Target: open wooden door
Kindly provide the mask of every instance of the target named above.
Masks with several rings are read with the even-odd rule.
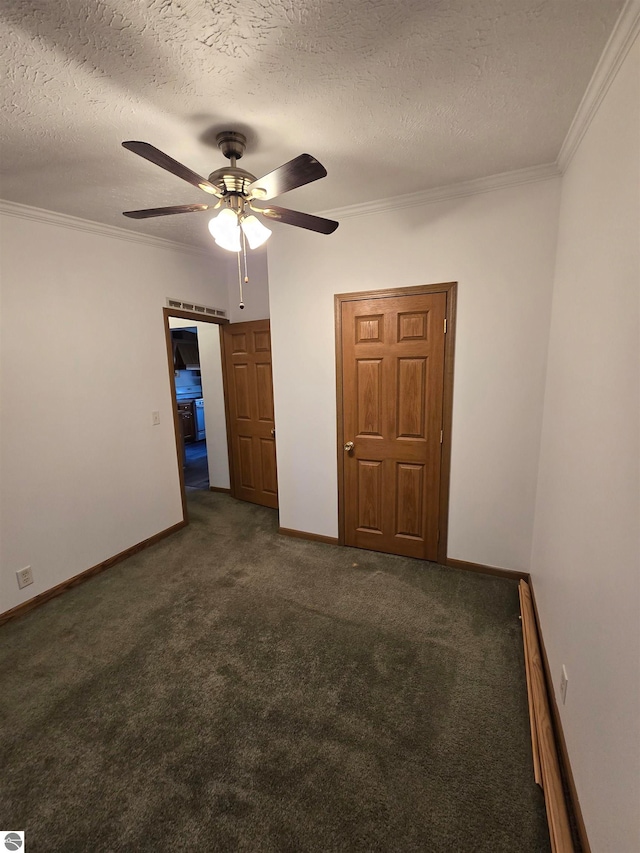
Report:
[[[442,457],[444,432],[445,349],[448,290],[433,292],[426,286],[424,292],[395,295],[390,291],[373,294],[347,294],[337,298],[339,333],[338,345],[341,422],[339,426],[341,465],[341,505],[342,539],[346,545],[436,561],[439,556]]]
[[[269,319],[240,323],[228,324],[222,327],[223,351],[223,367],[230,462],[231,493],[235,498],[274,508],[278,508],[273,391],[272,380],[270,326]]]

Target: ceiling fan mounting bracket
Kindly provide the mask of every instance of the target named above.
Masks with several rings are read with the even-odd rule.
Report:
[[[246,136],[240,132],[228,131],[222,131],[216,135],[216,142],[220,150],[224,156],[231,160],[233,159],[238,160],[243,156],[246,148]]]

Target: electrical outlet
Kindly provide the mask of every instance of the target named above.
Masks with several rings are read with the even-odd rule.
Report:
[[[28,566],[24,568],[16,571],[16,575],[19,588],[21,589],[33,583],[33,576],[31,567]]]
[[[563,706],[566,702],[566,699],[568,682],[568,678],[566,668],[563,664],[562,668],[560,684],[560,695]]]
[[[152,424],[155,425],[159,425],[160,423],[160,415],[159,411],[153,411],[152,414]]]

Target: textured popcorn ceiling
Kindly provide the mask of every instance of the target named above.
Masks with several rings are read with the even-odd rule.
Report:
[[[311,211],[358,203],[554,161],[622,4],[622,0],[304,0],[36,0],[3,0],[0,9],[3,74],[0,131],[3,198],[189,243],[209,245],[206,213],[135,222],[122,217],[122,210],[209,200],[203,193],[120,147],[122,139],[146,140],[205,176],[226,162],[211,139],[219,129],[241,129],[249,136],[249,148],[240,165],[259,176],[301,152],[310,152],[326,166],[329,177],[280,198],[280,204]],[[283,239],[288,226],[274,226]]]

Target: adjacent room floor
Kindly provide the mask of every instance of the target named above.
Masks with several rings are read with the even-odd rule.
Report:
[[[276,512],[211,492],[189,493],[190,526],[0,629],[0,673],[3,689],[0,717],[0,810],[4,827],[25,830],[28,850],[117,851],[372,851],[440,853],[547,853],[549,844],[543,798],[533,779],[517,583],[407,559],[278,536]]]
[[[184,448],[184,466],[185,488],[193,490],[209,490],[209,478],[207,448],[206,439],[194,442],[186,442]]]

